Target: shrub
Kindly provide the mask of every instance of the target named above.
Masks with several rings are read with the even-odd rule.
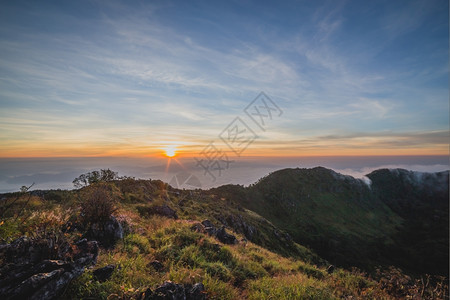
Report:
[[[84,201],[82,203],[81,207],[81,211],[82,217],[84,222],[91,223],[104,222],[110,219],[112,213],[116,210],[115,205],[115,200],[112,194],[111,188],[103,184],[93,186],[85,191]]]

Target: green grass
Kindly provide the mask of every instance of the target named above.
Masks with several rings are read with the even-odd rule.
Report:
[[[277,277],[265,277],[259,280],[248,281],[248,299],[254,300],[277,299],[287,300],[296,299],[335,299],[330,289],[326,284],[326,283],[315,280],[302,274],[297,274],[293,275],[288,275]]]
[[[286,231],[297,241],[312,248],[321,255],[336,264],[347,266],[355,265],[369,269],[375,265],[389,263],[376,258],[381,251],[388,252],[388,247],[394,245],[394,237],[404,220],[396,214],[373,194],[369,187],[358,181],[336,175],[333,171],[322,168],[313,169],[287,169],[275,172],[267,176],[248,188],[230,185],[213,189],[214,193],[226,196],[269,220],[277,227]]]
[[[119,241],[113,249],[101,249],[96,267],[85,271],[83,275],[71,282],[63,297],[70,299],[134,299],[149,287],[153,289],[167,280],[185,284],[203,283],[210,299],[329,299],[351,297],[361,299],[389,299],[389,295],[379,287],[378,283],[361,273],[338,269],[330,275],[325,270],[326,262],[309,249],[296,243],[278,239],[274,235],[275,226],[260,215],[241,206],[226,195],[216,196],[217,191],[179,191],[179,195],[167,197],[169,188],[161,182],[127,179],[123,182],[115,181],[111,190],[118,199],[115,214],[126,226],[127,230],[123,240]],[[76,221],[79,215],[83,194],[81,190],[77,192],[58,191],[46,200],[36,200],[33,214],[26,214],[16,221],[15,214],[20,207],[18,202],[3,219],[0,229],[0,237],[7,240],[45,226],[52,230],[57,230],[69,220]],[[207,218],[217,225],[230,215],[239,216],[248,224],[257,229],[254,240],[233,245],[224,245],[213,237],[191,230],[192,224]],[[143,216],[138,211],[156,204],[167,203],[176,210],[181,219],[175,220],[160,216]],[[111,278],[104,282],[97,281],[92,274],[93,270],[111,264],[116,266]],[[333,208],[333,198],[328,198],[316,207]],[[163,269],[157,272],[150,263],[156,259],[162,263]],[[240,240],[244,237],[243,233],[226,229]],[[83,232],[73,231],[70,237],[75,241]],[[339,214],[350,214],[349,208],[343,207]]]

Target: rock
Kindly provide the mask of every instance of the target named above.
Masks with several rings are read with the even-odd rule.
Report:
[[[115,269],[115,265],[111,264],[104,267],[94,270],[93,273],[94,278],[100,282],[103,282],[109,279],[112,275]]]
[[[251,241],[253,240],[255,236],[258,232],[256,228],[253,226],[245,222],[244,218],[240,215],[239,214],[237,215],[229,215],[226,217],[222,216],[218,216],[219,221],[220,221],[225,225],[231,228],[236,232],[244,234],[247,239]]]
[[[216,237],[217,239],[223,243],[228,244],[234,244],[238,243],[238,241],[234,235],[226,233],[225,226],[222,226],[221,230],[215,227],[214,227],[212,223],[208,220],[205,220],[200,223],[194,224],[190,229],[199,232],[205,232],[212,236]]]
[[[186,299],[185,290],[183,285],[174,283],[170,281],[167,281],[160,286],[155,290],[154,295],[155,298],[159,297],[163,297],[168,299],[172,299],[176,300],[181,299]]]
[[[189,300],[205,300],[207,294],[204,285],[201,283],[196,283],[186,294],[186,299]]]
[[[102,246],[106,248],[110,248],[114,246],[118,240],[123,239],[124,234],[122,225],[119,223],[115,217],[111,216],[109,220],[105,222],[99,223],[93,223],[86,234],[86,237],[98,241]]]
[[[151,215],[155,215],[153,214],[164,216],[175,219],[178,219],[178,217],[175,210],[172,209],[172,208],[165,204],[166,205],[158,206],[153,206],[149,208],[148,213]]]
[[[218,240],[225,244],[237,244],[238,242],[238,241],[235,236],[227,233],[224,226],[223,225],[221,229],[217,231],[216,236]]]
[[[153,292],[149,287],[145,292],[141,294],[140,299],[143,300],[205,300],[207,295],[203,283],[198,283],[193,286],[187,285],[177,284],[171,281],[167,281],[158,287]]]
[[[98,242],[96,241],[89,241],[85,238],[76,243],[71,252],[71,254],[73,250],[73,259],[77,259],[82,257],[87,253],[92,253],[93,255],[92,259],[94,264],[95,264],[98,256],[99,249]]]
[[[204,226],[203,227],[204,231],[208,233],[210,235],[215,236],[217,232],[217,228],[215,228],[209,220],[205,220],[200,223]]]
[[[273,233],[279,241],[284,243],[285,246],[288,247],[293,244],[293,241],[291,236],[287,233],[281,232],[276,229],[273,229]]]
[[[162,263],[157,260],[154,260],[148,264],[150,266],[155,269],[155,270],[159,272],[159,271],[163,270],[164,267]]]
[[[195,223],[192,227],[191,225],[191,230],[196,232],[203,233],[205,232],[204,227],[201,223]]]
[[[149,288],[147,288],[143,293],[142,291],[137,299],[140,300],[147,300],[152,299],[149,297],[152,297],[153,291]]]
[[[327,273],[330,274],[334,272],[335,268],[335,266],[333,265],[329,265],[327,268]]]
[[[214,227],[212,223],[210,222],[212,221],[210,221],[206,219],[207,220],[202,221],[201,224],[205,227]]]
[[[2,244],[0,247],[0,260],[4,263],[0,269],[0,299],[53,299],[58,298],[65,289],[69,282],[83,273],[85,268],[91,264],[95,264],[98,253],[98,242],[83,240],[76,244],[70,245],[61,237],[53,235],[49,235],[46,237],[31,239],[26,237],[22,237],[9,244]]]

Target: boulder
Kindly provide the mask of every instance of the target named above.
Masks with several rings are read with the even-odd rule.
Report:
[[[177,284],[171,281],[167,281],[158,287],[153,291],[149,287],[145,292],[141,294],[140,299],[143,300],[205,300],[207,295],[204,286],[201,282],[194,285],[187,285]]]
[[[333,265],[329,265],[327,268],[327,273],[330,274],[334,272],[335,270],[335,266]]]
[[[205,220],[200,223],[204,226],[203,227],[204,231],[210,235],[215,236],[217,232],[217,228],[215,228],[209,220]]]
[[[0,299],[55,299],[59,297],[71,280],[81,275],[86,267],[95,263],[98,255],[98,246],[96,241],[91,241],[83,240],[78,243],[71,245],[61,237],[56,238],[53,234],[46,237],[31,239],[27,237],[22,237],[9,244],[4,244],[0,245],[0,259],[4,263],[0,269]]]
[[[110,219],[105,222],[93,223],[90,227],[85,236],[90,239],[98,241],[102,246],[106,248],[110,248],[114,246],[118,240],[123,239],[124,233],[122,225],[117,220],[115,217],[111,216]]]
[[[237,238],[233,235],[226,232],[225,226],[223,226],[219,229],[213,226],[213,225],[209,220],[205,220],[200,223],[198,223],[194,224],[191,228],[191,230],[199,232],[205,232],[209,234],[211,236],[213,236],[223,243],[228,244],[237,244],[238,242]]]
[[[227,233],[225,229],[225,226],[221,226],[223,227],[217,231],[216,236],[218,240],[225,244],[237,244],[238,242],[238,241],[235,236]]]
[[[94,278],[100,282],[103,282],[109,279],[112,275],[115,269],[115,265],[111,264],[104,267],[94,270],[93,273]]]
[[[189,300],[205,300],[207,295],[204,285],[201,283],[196,283],[187,291],[186,295],[186,299]]]
[[[220,220],[223,224],[228,226],[232,228],[236,232],[244,234],[247,239],[251,241],[252,241],[255,236],[257,233],[257,229],[253,226],[245,222],[244,218],[240,215],[236,215],[229,215],[225,218],[222,217]]]

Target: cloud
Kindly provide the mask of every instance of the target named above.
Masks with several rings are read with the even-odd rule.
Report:
[[[158,147],[161,141],[187,140],[195,146],[212,139],[262,90],[274,99],[286,113],[257,144],[266,149],[315,149],[332,145],[354,149],[380,148],[403,149],[431,147],[442,148],[441,136],[434,133],[448,128],[448,88],[438,82],[448,75],[446,53],[443,57],[440,39],[428,42],[428,35],[419,35],[419,39],[410,39],[408,35],[413,32],[428,32],[428,19],[436,13],[437,6],[416,2],[409,6],[388,3],[366,7],[357,18],[352,12],[360,8],[356,1],[315,5],[301,18],[294,17],[286,11],[265,11],[266,7],[247,4],[246,9],[256,9],[263,14],[234,14],[234,4],[227,4],[216,18],[210,17],[211,7],[205,6],[195,13],[180,4],[143,3],[132,5],[116,2],[88,4],[89,12],[80,13],[61,7],[31,5],[29,11],[22,11],[27,23],[20,18],[3,19],[0,33],[0,97],[1,101],[0,120],[3,129],[0,138],[4,142],[0,154],[19,150],[28,144],[27,152],[44,153],[56,147],[63,147],[65,151],[82,151],[79,145],[91,146],[94,154],[109,153],[115,147],[123,153],[134,147],[142,152],[147,147]],[[378,10],[386,9],[387,14],[378,14]],[[296,2],[300,11],[307,8]],[[413,52],[414,47],[426,51]],[[179,16],[178,10],[188,9]]]

